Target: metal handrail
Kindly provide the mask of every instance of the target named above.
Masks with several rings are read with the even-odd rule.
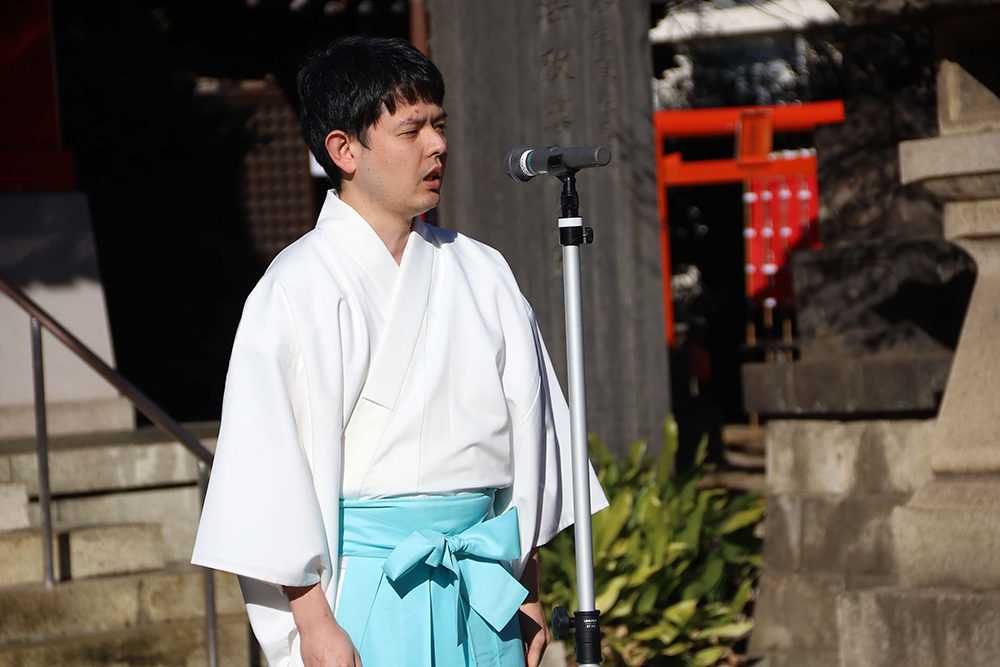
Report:
[[[39,480],[39,498],[42,512],[43,546],[46,586],[54,586],[54,574],[47,445],[47,427],[44,382],[41,327],[47,329],[72,352],[112,385],[154,424],[167,432],[198,458],[198,483],[200,490],[200,503],[204,502],[213,455],[201,442],[116,370],[112,368],[23,292],[0,277],[0,290],[30,315],[32,332],[32,346]],[[217,646],[216,615],[213,570],[204,567],[207,646],[210,667],[217,667]]]

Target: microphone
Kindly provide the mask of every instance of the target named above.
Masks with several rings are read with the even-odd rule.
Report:
[[[504,172],[513,179],[525,182],[542,173],[549,173],[557,176],[587,168],[605,166],[611,161],[611,154],[609,149],[603,146],[592,146],[588,147],[572,147],[568,148],[550,147],[539,149],[520,147],[511,150],[504,159]]]

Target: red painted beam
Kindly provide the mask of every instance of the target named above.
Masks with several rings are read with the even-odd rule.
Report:
[[[842,100],[820,102],[783,105],[659,111],[654,112],[654,124],[658,137],[697,137],[735,135],[739,131],[741,116],[746,113],[758,113],[768,109],[773,115],[773,132],[807,132],[819,125],[843,122],[846,117]]]
[[[663,176],[662,183],[668,187],[721,184],[742,182],[751,178],[816,172],[816,159],[814,155],[794,157],[790,158],[778,157],[761,162],[740,163],[734,160],[704,160],[689,162],[682,161],[679,153],[672,153],[661,158],[660,167]]]

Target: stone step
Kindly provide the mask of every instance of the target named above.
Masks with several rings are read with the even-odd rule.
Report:
[[[27,498],[25,485],[21,483],[11,483],[0,483],[0,531],[14,530],[29,527],[29,523],[27,511]]]
[[[117,525],[92,525],[58,526],[53,530],[53,552],[54,574],[58,581],[67,581],[105,575],[120,574],[160,569],[164,564],[161,528],[156,524],[121,524]],[[44,582],[43,547],[42,531],[39,527],[0,533],[0,587]]]
[[[200,667],[208,664],[205,622],[200,620],[139,626],[130,629],[91,634],[41,642],[0,646],[0,667],[105,667],[109,665],[159,667]],[[249,663],[248,623],[245,614],[218,617],[217,625],[218,666],[223,667],[246,667]],[[267,663],[262,657],[260,665]]]
[[[47,589],[42,583],[0,588],[0,650],[8,646],[90,634],[133,629],[143,626],[192,621],[204,622],[203,570],[189,565],[174,565],[158,571],[64,582]],[[233,574],[215,572],[217,614],[221,616],[237,616],[246,614],[237,579]],[[52,660],[51,665],[75,664]],[[144,662],[119,663],[112,664],[148,664]]]
[[[726,463],[733,468],[749,469],[753,469],[763,473],[766,465],[766,458],[763,453],[759,454],[753,454],[726,449],[723,453],[723,458]]]
[[[978,593],[960,589],[938,588],[911,589],[895,588],[882,588],[871,590],[845,592],[838,599],[837,618],[840,631],[840,648],[843,664],[853,667],[882,667],[888,665],[904,665],[911,667],[994,667],[1000,654],[1000,591]]]
[[[157,428],[149,427],[132,431],[52,437],[49,443],[49,491],[55,496],[197,483],[197,460],[185,447]],[[0,440],[0,481],[24,483],[30,497],[38,497],[38,475],[36,445],[34,439]],[[184,425],[210,450],[214,450],[218,428],[216,423]]]
[[[192,551],[200,513],[200,500],[198,487],[193,485],[172,487],[144,489],[75,496],[57,497],[52,500],[52,521],[58,524],[86,524],[155,523],[161,525],[163,542],[163,558],[168,561],[188,561]],[[40,524],[40,508],[37,502],[29,505],[29,518],[34,526]]]
[[[722,427],[722,439],[724,446],[728,449],[738,449],[742,451],[762,454],[765,450],[766,432],[765,427],[745,424],[727,424]]]
[[[750,472],[743,470],[726,470],[707,473],[698,484],[698,488],[723,488],[750,492],[761,493],[766,489],[766,478],[764,472]]]

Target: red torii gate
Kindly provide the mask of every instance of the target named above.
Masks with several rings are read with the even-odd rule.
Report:
[[[744,182],[745,224],[744,235],[747,240],[749,262],[750,248],[756,235],[753,220],[764,213],[764,204],[756,192],[766,193],[763,199],[770,201],[769,178],[798,176],[815,184],[816,160],[815,151],[772,152],[774,132],[806,132],[814,130],[817,125],[842,122],[845,117],[843,101],[834,101],[788,105],[664,111],[654,112],[659,213],[661,225],[661,250],[666,338],[671,350],[674,345],[674,322],[671,288],[671,273],[667,199],[667,188],[675,186],[709,185]],[[735,159],[708,160],[685,162],[679,153],[665,154],[664,143],[665,138],[735,136]],[[747,285],[748,297],[754,297],[753,277],[748,275]],[[788,187],[784,185],[781,194],[787,200]],[[774,306],[764,305],[768,314]]]

